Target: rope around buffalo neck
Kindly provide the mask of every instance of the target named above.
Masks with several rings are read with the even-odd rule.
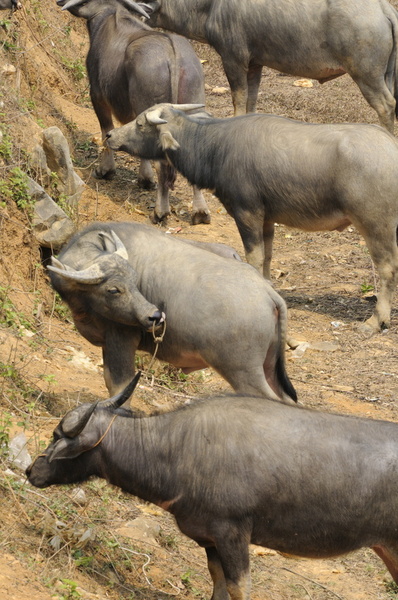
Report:
[[[103,434],[99,439],[92,447],[87,450],[88,451],[98,446],[104,439],[108,433],[113,423],[118,415],[114,415],[111,420],[107,428]]]

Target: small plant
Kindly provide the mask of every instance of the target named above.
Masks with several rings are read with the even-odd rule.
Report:
[[[57,383],[55,375],[51,374],[41,374],[43,375],[39,375],[39,378],[46,382],[50,388],[52,384],[53,385]]]
[[[80,81],[86,77],[86,69],[83,61],[79,58],[75,60],[68,60],[64,58],[63,62],[68,71],[71,73],[75,81]]]
[[[12,147],[11,138],[8,132],[3,130],[1,130],[2,134],[0,144],[0,158],[1,158],[7,161],[11,158],[12,154]]]
[[[159,536],[159,540],[160,545],[166,548],[172,549],[177,547],[178,545],[178,541],[176,537],[172,534],[166,534],[161,531]]]
[[[385,581],[384,584],[388,595],[392,598],[393,598],[397,597],[398,593],[398,586],[394,581],[390,580],[389,581]]]
[[[194,572],[191,570],[187,570],[181,577],[181,581],[185,587],[189,590],[192,589],[192,584],[191,579],[193,574],[194,576]]]
[[[4,457],[8,455],[9,448],[10,434],[11,418],[8,413],[0,414],[0,457]]]
[[[32,329],[32,324],[26,319],[22,313],[17,310],[12,302],[9,297],[9,289],[5,287],[0,286],[0,321],[5,325],[9,327],[19,329],[23,327],[27,329]],[[0,187],[0,194],[1,192],[1,185]]]
[[[28,190],[28,176],[18,167],[16,167],[9,172],[8,179],[4,179],[0,180],[0,194],[9,199],[15,201],[18,207],[22,210],[30,209],[32,206],[32,200]]]
[[[92,556],[86,555],[81,549],[77,549],[77,550],[72,551],[72,556],[76,565],[76,566],[84,568],[91,567],[93,562],[94,562],[94,557]]]
[[[83,597],[77,589],[78,585],[75,581],[68,579],[61,579],[61,585],[59,586],[61,594],[60,598],[63,600],[77,600]]]
[[[368,282],[363,282],[361,285],[361,292],[362,294],[366,294],[375,290],[374,285],[367,283]]]
[[[0,362],[0,376],[3,378],[7,378],[15,380],[18,378],[18,374],[17,370],[14,365],[10,365],[5,363]]]
[[[72,320],[71,313],[69,307],[65,304],[60,296],[56,291],[54,295],[53,308],[54,314],[55,314],[62,320],[66,321],[70,321]]]
[[[9,19],[5,18],[1,18],[3,19],[0,19],[0,26],[4,31],[8,32],[12,24],[12,23]]]

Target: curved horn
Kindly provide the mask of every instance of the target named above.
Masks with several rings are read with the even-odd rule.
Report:
[[[60,262],[56,257],[52,256],[51,259],[51,265],[59,269],[67,271],[68,270],[70,270],[70,267]]]
[[[123,391],[118,394],[107,400],[104,400],[99,403],[101,407],[105,407],[115,409],[121,407],[132,395],[137,385],[141,375],[141,371],[138,371],[130,383],[126,387]]]
[[[86,403],[69,412],[62,420],[60,424],[62,431],[66,437],[70,438],[74,438],[78,436],[84,428],[95,409],[98,403],[97,401],[92,404]]]
[[[46,268],[56,273],[65,279],[71,280],[79,283],[90,284],[99,284],[104,280],[105,276],[102,270],[98,264],[95,264],[90,267],[81,271],[78,271],[70,269],[66,270],[64,265],[60,268],[50,265]]]
[[[149,19],[149,15],[140,5],[135,2],[131,0],[119,0],[127,9],[132,10],[135,12],[137,12],[147,19]]]
[[[65,5],[61,7],[62,12],[63,11],[66,10],[70,10],[69,9],[77,6],[86,1],[84,0],[69,0]]]
[[[168,106],[176,110],[187,112],[192,110],[196,110],[200,108],[204,108],[206,106],[203,104],[165,104],[148,111],[146,114],[146,119],[148,123],[155,125],[167,123],[167,121],[160,116],[163,109]]]
[[[162,112],[162,108],[156,108],[156,109],[148,111],[146,114],[146,118],[147,122],[154,125],[167,123],[168,122],[160,117],[160,113]]]
[[[128,260],[128,253],[126,248],[123,242],[122,241],[112,229],[111,234],[111,235],[114,241],[116,248],[116,253],[126,260]]]
[[[119,255],[126,260],[128,260],[128,253],[126,247],[122,241],[112,229],[110,233],[106,232],[101,232],[100,231],[98,235],[102,238],[104,248],[107,252],[114,253]],[[113,245],[109,248],[109,241]]]
[[[171,107],[177,110],[184,111],[182,112],[187,112],[191,110],[194,110],[205,107],[205,104],[171,104]]]

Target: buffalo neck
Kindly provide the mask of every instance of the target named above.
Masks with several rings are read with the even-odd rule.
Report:
[[[204,43],[209,43],[206,34],[206,23],[211,2],[210,0],[192,3],[193,2],[177,3],[174,0],[162,0],[162,6],[160,12],[154,14],[153,18],[149,20],[149,24],[155,27],[161,27],[169,30],[184,36]],[[194,6],[189,5],[194,4]]]
[[[169,124],[170,132],[179,144],[180,149],[166,152],[172,164],[190,183],[202,188],[214,189],[216,182],[216,175],[224,160],[225,150],[220,143],[222,120],[199,122],[184,116]]]
[[[101,444],[101,469],[100,476],[123,490],[144,500],[160,505],[164,505],[171,501],[178,495],[177,482],[173,475],[173,463],[179,450],[177,440],[171,440],[167,432],[173,428],[169,423],[172,419],[171,413],[146,418],[124,417],[117,417],[111,428]]]

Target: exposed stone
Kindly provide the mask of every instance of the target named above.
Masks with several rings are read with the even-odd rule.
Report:
[[[1,71],[3,75],[12,75],[16,73],[16,68],[14,65],[10,64],[6,63],[8,64],[3,65]]]
[[[313,81],[309,79],[303,78],[302,79],[296,80],[293,83],[293,85],[297,87],[312,88],[313,86]]]
[[[57,252],[66,242],[74,232],[75,228],[73,222],[66,214],[50,197],[41,186],[32,179],[28,177],[28,193],[35,201],[32,222],[33,232],[40,245],[51,248]]]
[[[319,342],[311,343],[310,347],[314,350],[320,351],[333,352],[339,349],[340,347],[338,343],[333,342],[323,341],[324,342]]]
[[[214,87],[211,91],[213,94],[218,95],[224,95],[228,93],[229,92],[229,88],[219,86],[221,87]]]
[[[84,489],[79,487],[75,487],[77,488],[73,488],[70,494],[72,501],[78,505],[82,506],[86,505],[88,501]]]
[[[144,542],[148,542],[151,544],[157,544],[156,538],[160,532],[160,527],[156,521],[147,517],[140,516],[135,519],[127,522],[121,527],[116,530],[116,534],[131,538],[138,541]]]
[[[59,128],[55,126],[47,128],[43,132],[43,147],[47,160],[47,164],[50,170],[58,174],[58,190],[66,195],[71,206],[76,206],[79,200],[85,184],[74,170],[67,141]]]
[[[48,186],[51,181],[51,172],[48,167],[47,162],[46,155],[43,148],[41,144],[37,144],[33,149],[30,156],[30,167],[33,172],[35,176],[35,180],[43,186]]]

